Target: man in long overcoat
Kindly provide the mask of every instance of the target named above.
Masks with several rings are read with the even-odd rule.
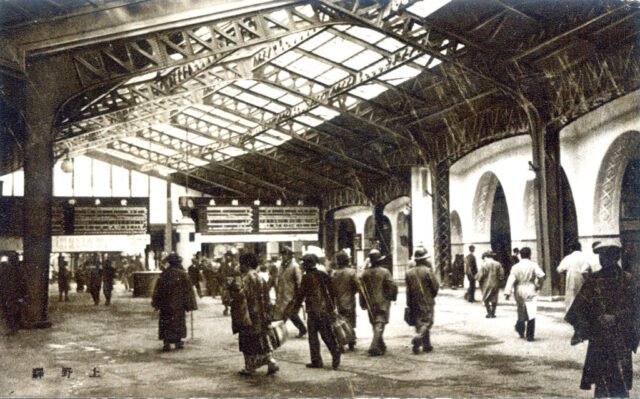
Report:
[[[412,340],[413,352],[416,354],[420,353],[420,346],[424,352],[431,352],[433,349],[430,339],[430,330],[433,325],[434,316],[435,298],[439,289],[439,284],[431,264],[428,260],[429,256],[426,249],[420,248],[415,251],[414,256],[415,266],[407,271],[405,278],[406,285],[407,305],[416,329],[416,335]]]
[[[113,291],[114,282],[116,275],[116,270],[113,266],[112,260],[107,256],[104,261],[102,272],[103,291],[105,298],[105,305],[108,306],[111,304],[112,293]]]
[[[63,295],[65,301],[69,301],[68,295],[70,288],[70,273],[67,267],[67,263],[63,255],[61,253],[58,257],[58,277],[59,301],[63,301]]]
[[[475,277],[479,284],[483,295],[483,302],[487,311],[486,318],[494,318],[498,300],[500,285],[504,278],[504,269],[500,263],[496,260],[496,255],[494,251],[489,251],[483,254],[483,260]]]
[[[525,338],[525,324],[526,326],[526,337],[528,341],[533,341],[535,333],[535,321],[537,310],[537,297],[538,291],[542,284],[545,274],[538,264],[530,260],[531,256],[531,249],[528,247],[523,247],[520,252],[521,260],[512,268],[505,287],[505,296],[507,300],[513,292],[515,297],[517,308],[518,318],[515,329],[521,338]]]
[[[224,256],[224,259],[218,271],[219,286],[222,303],[224,307],[223,315],[229,315],[229,307],[231,304],[231,296],[229,290],[229,285],[233,283],[234,277],[239,276],[240,273],[239,266],[236,261],[235,255],[232,251],[227,251]]]
[[[640,295],[638,281],[629,273],[623,271],[618,265],[621,254],[619,239],[602,240],[593,250],[597,251],[602,268],[585,281],[564,319],[574,327],[575,333],[571,341],[572,346],[584,340],[589,340],[580,388],[588,391],[595,383],[595,397],[628,397],[632,386],[633,375],[632,364],[632,352],[636,352],[640,338]]]
[[[170,351],[170,344],[174,344],[177,349],[182,349],[184,346],[182,339],[187,337],[186,318],[186,312],[190,311],[197,310],[197,305],[191,282],[186,272],[182,267],[182,258],[172,252],[167,258],[169,267],[163,271],[158,280],[155,287],[152,299],[152,306],[159,311],[159,338],[164,342],[163,351]]]
[[[331,280],[334,292],[336,296],[335,301],[338,313],[346,319],[351,325],[355,333],[356,322],[356,302],[355,297],[358,290],[357,281],[357,275],[355,269],[351,266],[349,257],[347,253],[343,251],[339,251],[335,256],[336,264],[336,268],[331,276]],[[355,348],[356,339],[354,332],[353,341],[348,343],[350,351]]]
[[[469,281],[469,286],[467,291],[465,295],[466,300],[471,303],[475,302],[475,291],[476,283],[475,276],[477,272],[477,261],[474,253],[475,249],[475,245],[471,245],[468,247],[469,253],[465,258],[465,273]]]
[[[298,264],[293,257],[293,250],[285,245],[281,250],[281,258],[282,256],[280,271],[278,278],[276,292],[276,302],[274,312],[274,320],[283,320],[290,319],[299,331],[298,337],[302,337],[307,333],[307,329],[300,318],[299,313],[300,308],[289,306],[299,292],[302,279],[302,272]]]
[[[200,265],[198,261],[197,257],[193,256],[191,264],[188,269],[188,273],[190,280],[198,295],[201,299],[202,295],[200,284],[201,279],[200,272]]]
[[[383,258],[378,249],[372,249],[369,254],[370,267],[364,271],[360,278],[360,294],[359,298],[361,307],[368,311],[369,319],[373,329],[373,338],[368,353],[371,356],[382,356],[386,351],[386,345],[383,338],[385,326],[389,321],[390,305],[390,300],[385,297],[384,292],[384,288],[385,284],[393,284],[391,273],[383,264]]]

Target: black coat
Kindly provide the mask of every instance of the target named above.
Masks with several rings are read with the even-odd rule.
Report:
[[[159,339],[168,340],[175,340],[187,337],[186,320],[186,316],[185,312],[198,309],[195,296],[191,282],[186,272],[183,269],[173,266],[163,271],[156,284],[153,295],[152,302],[152,306],[160,311],[159,324]]]

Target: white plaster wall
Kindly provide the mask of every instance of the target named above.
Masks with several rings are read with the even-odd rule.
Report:
[[[413,167],[411,171],[411,203],[412,239],[414,248],[420,245],[424,246],[430,254],[434,254],[434,238],[433,215],[433,205],[432,198],[428,193],[432,193],[429,173],[428,168],[422,167]],[[423,179],[423,174],[426,174],[425,179]]]
[[[391,252],[394,270],[394,276],[398,276],[397,269],[398,265],[405,266],[409,263],[409,255],[407,250],[402,248],[399,241],[397,229],[398,227],[397,221],[400,213],[409,212],[411,202],[409,197],[400,197],[390,202],[385,206],[383,211],[384,215],[388,217],[391,224]]]
[[[360,206],[350,206],[338,210],[334,212],[334,220],[337,221],[343,219],[351,219],[355,226],[356,234],[360,234],[361,239],[360,248],[364,248],[365,244],[364,240],[368,238],[365,237],[365,224],[368,217],[373,215],[374,211],[374,207]],[[364,250],[356,250],[354,256],[357,264],[360,268],[364,264],[365,256]]]
[[[453,164],[450,170],[450,211],[457,211],[460,217],[463,237],[466,247],[470,244],[487,244],[491,241],[488,235],[477,232],[473,223],[474,213],[474,198],[480,179],[485,173],[490,172],[496,175],[504,190],[508,208],[511,230],[511,238],[513,242],[527,241],[535,239],[535,230],[526,229],[525,220],[524,197],[528,166],[532,154],[530,137],[524,135],[499,141],[483,147],[469,154]],[[482,249],[477,245],[477,252]]]
[[[618,219],[617,215],[606,231],[600,231],[602,226],[594,227],[594,209],[597,179],[605,154],[615,139],[624,133],[630,131],[640,131],[640,91],[636,91],[611,102],[578,119],[560,131],[561,156],[562,164],[570,184],[576,206],[579,236],[588,242],[591,237],[595,235],[619,234]],[[619,201],[619,198],[613,200]]]

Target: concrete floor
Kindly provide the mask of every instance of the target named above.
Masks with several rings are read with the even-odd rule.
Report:
[[[521,340],[514,331],[515,306],[503,302],[498,308],[496,319],[486,319],[482,304],[469,304],[462,299],[463,290],[443,290],[437,300],[435,325],[432,331],[433,353],[412,355],[410,344],[413,330],[402,321],[405,297],[403,290],[392,308],[392,320],[384,335],[389,349],[384,357],[367,357],[366,352],[372,334],[364,312],[359,314],[357,332],[360,339],[355,352],[344,354],[340,370],[330,370],[330,356],[323,345],[325,370],[314,370],[303,367],[309,360],[307,340],[292,337],[275,354],[281,369],[276,376],[267,376],[265,367],[254,376],[244,378],[236,373],[243,367],[243,356],[237,349],[237,337],[231,333],[230,319],[223,316],[219,298],[206,297],[199,300],[199,310],[194,313],[195,339],[188,339],[184,350],[163,353],[157,337],[157,315],[151,308],[149,298],[132,298],[118,283],[112,306],[94,306],[88,293],[72,293],[69,302],[57,302],[56,286],[51,285],[50,316],[54,327],[44,330],[21,330],[16,336],[0,337],[0,397],[88,397],[92,396],[163,397],[313,397],[322,396],[343,397],[382,396],[405,397],[593,397],[593,391],[581,391],[578,387],[587,345],[569,346],[572,330],[563,320],[563,302],[542,303],[537,320],[536,341],[531,343]],[[32,368],[43,367],[45,375],[42,379],[32,379]],[[640,367],[638,357],[634,356],[635,383]],[[62,367],[71,367],[71,378],[62,377]],[[101,377],[89,376],[95,366]],[[636,387],[631,396],[640,397],[640,390]],[[295,328],[289,323],[290,335],[295,336]]]

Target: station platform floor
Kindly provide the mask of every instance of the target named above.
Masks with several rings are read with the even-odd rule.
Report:
[[[486,319],[483,305],[479,302],[471,304],[463,300],[464,290],[443,289],[437,299],[432,339],[434,351],[427,354],[413,355],[410,343],[414,331],[402,321],[405,296],[402,289],[392,308],[391,322],[384,333],[388,353],[381,357],[369,357],[366,353],[372,334],[365,312],[359,312],[356,331],[359,338],[356,351],[343,354],[341,367],[335,371],[330,368],[331,358],[322,343],[325,369],[308,369],[304,366],[309,360],[307,338],[295,338],[296,328],[288,322],[290,339],[274,353],[281,369],[275,376],[267,376],[264,367],[253,376],[243,377],[237,373],[243,366],[243,355],[238,351],[237,336],[231,333],[230,318],[222,315],[223,308],[219,298],[206,297],[199,299],[199,310],[194,313],[194,332],[188,324],[189,334],[184,351],[161,352],[162,342],[157,339],[157,313],[150,307],[150,298],[134,298],[118,282],[111,306],[94,306],[89,294],[72,292],[69,302],[58,302],[56,286],[50,285],[50,318],[54,326],[43,330],[20,330],[15,336],[0,336],[0,397],[442,397],[548,397],[593,398],[593,391],[579,390],[579,383],[587,344],[570,347],[571,327],[562,320],[564,313],[564,302],[541,302],[537,318],[536,340],[532,342],[520,339],[513,329],[516,316],[514,303],[502,301],[497,310],[497,319]],[[631,397],[640,397],[640,359],[634,355],[634,388]],[[33,378],[33,369],[42,368],[43,378]],[[72,372],[63,377],[63,367]]]

